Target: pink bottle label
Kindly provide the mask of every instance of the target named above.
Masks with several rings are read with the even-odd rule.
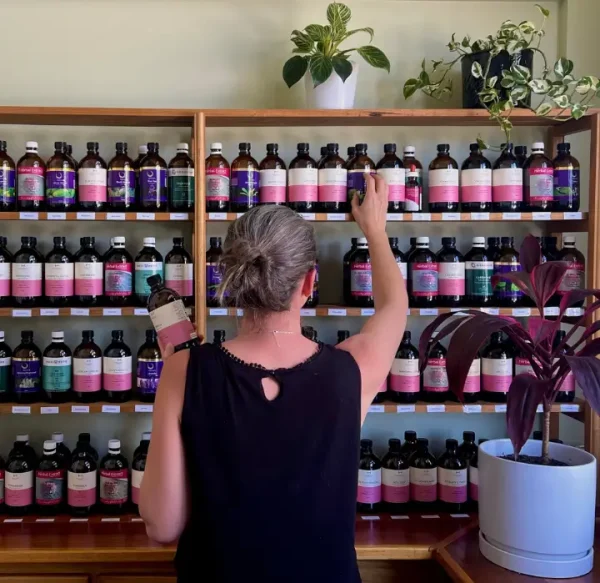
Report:
[[[183,297],[188,296],[193,296],[193,280],[189,279],[179,280],[173,280],[165,279],[165,286],[173,290]]]
[[[465,263],[449,263],[439,262],[439,275],[438,277],[439,295],[464,296],[465,292]]]
[[[103,385],[105,390],[112,391],[126,391],[132,389],[132,356],[112,357],[105,357],[103,359]]]
[[[289,198],[289,202],[317,202],[318,198],[318,187],[315,185],[290,185],[288,190]]]
[[[81,185],[80,183],[78,190],[79,200],[83,202],[107,202],[107,189],[106,185],[102,186],[98,185]]]
[[[383,485],[382,489],[383,501],[390,503],[407,503],[410,498],[410,490],[409,486],[398,487]]]
[[[42,279],[38,280],[13,280],[13,295],[16,297],[40,297],[42,294]]]
[[[429,171],[429,199],[430,203],[459,202],[459,173],[457,169],[437,169]]]
[[[79,392],[97,392],[101,390],[101,374],[94,375],[73,375],[73,385],[74,391]]]
[[[31,488],[19,490],[14,490],[6,488],[5,494],[7,506],[11,506],[18,507],[27,506],[33,503],[34,489],[32,486]]]
[[[96,504],[97,492],[97,471],[82,473],[68,472],[68,486],[67,495],[68,505],[74,507],[88,507]]]
[[[459,198],[459,191],[458,186],[435,186],[429,188],[429,200],[431,203],[458,202]]]
[[[406,196],[406,190],[404,185],[388,185],[388,201],[391,202],[397,202],[395,201],[401,202],[405,200]]]
[[[185,321],[181,321],[166,327],[157,332],[161,342],[165,347],[168,343],[174,346],[188,342],[195,336],[193,325],[187,320]]]
[[[68,490],[68,505],[75,507],[88,507],[94,505],[96,502],[97,495],[96,488],[87,490],[74,490],[70,488]]]
[[[73,279],[63,280],[50,280],[46,279],[45,284],[45,295],[51,297],[69,297],[73,295],[74,287],[74,283]]]
[[[411,376],[401,376],[392,374],[390,377],[390,383],[389,381],[390,390],[397,392],[412,393],[418,393],[420,389],[420,379],[419,375]]]
[[[104,373],[104,386],[105,390],[112,391],[126,391],[132,388],[132,374],[110,374]]]
[[[487,202],[491,202],[492,197],[491,186],[480,186],[482,185],[464,186],[464,184],[461,188],[461,201],[465,203]]]
[[[338,185],[333,186],[319,186],[318,195],[319,202],[346,202],[346,186]]]
[[[411,211],[417,211],[421,210],[421,186],[410,186],[405,188],[405,206],[406,210]]]
[[[10,290],[10,280],[8,279],[0,279],[0,297],[7,297],[11,295]]]
[[[89,295],[91,296],[102,295],[103,291],[103,264],[99,262],[93,262],[85,263],[75,263],[75,280],[74,287],[75,295]]]
[[[358,470],[358,488],[357,501],[360,503],[372,504],[381,502],[382,496],[382,486],[381,469],[375,470]]]
[[[410,497],[413,501],[422,502],[432,502],[436,501],[437,497],[437,489],[436,485],[426,485],[428,486],[413,484],[411,482],[410,489]]]
[[[5,472],[5,501],[7,506],[19,507],[31,505],[34,500],[34,471],[28,471],[30,472],[18,473]]]
[[[548,202],[553,200],[554,184],[554,171],[551,166],[550,168],[529,168],[527,171],[525,188],[528,199],[533,202],[544,201]]]
[[[463,392],[468,393],[476,393],[480,392],[481,386],[481,382],[480,359],[478,358],[473,361],[470,368],[463,388]]]
[[[261,203],[286,203],[286,171],[283,169],[268,169],[260,171],[260,176],[259,199]]]
[[[395,503],[408,503],[410,496],[410,486],[409,469],[400,470],[382,469],[382,494],[384,502]]]
[[[562,384],[560,388],[560,391],[569,392],[574,392],[575,390],[575,378],[572,372],[569,372]]]
[[[259,199],[261,203],[285,203],[286,199],[286,186],[261,186],[259,193]]]
[[[507,374],[506,376],[486,375],[485,372],[482,376],[482,385],[484,391],[493,392],[508,392],[513,379],[512,375],[508,376]]]
[[[467,501],[467,469],[455,470],[442,468],[438,468],[438,489],[439,499],[444,502],[451,503],[463,503]]]
[[[517,202],[522,201],[522,186],[495,186],[493,190],[493,202]]]

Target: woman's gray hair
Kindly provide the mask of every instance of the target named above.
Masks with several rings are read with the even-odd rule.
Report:
[[[290,309],[291,299],[301,280],[316,263],[316,244],[313,226],[291,209],[283,206],[267,205],[253,208],[231,224],[224,243],[221,261],[222,282],[217,291],[220,304],[257,312],[282,312]]]

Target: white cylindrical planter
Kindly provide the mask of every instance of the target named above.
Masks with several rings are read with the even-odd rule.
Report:
[[[352,62],[353,68],[352,74],[344,82],[334,70],[331,75],[326,81],[314,88],[312,78],[308,72],[305,76],[305,82],[307,105],[308,109],[353,109],[357,84],[358,68],[358,64]]]
[[[550,443],[550,457],[570,465],[562,467],[533,465],[500,459],[500,455],[513,455],[513,447],[509,439],[487,441],[480,445],[478,457],[479,477],[479,504],[480,550],[488,560],[509,570],[532,576],[551,578],[565,578],[582,576],[592,570],[595,518],[596,478],[596,458],[583,450],[560,444]],[[520,453],[527,455],[541,455],[541,441],[529,440]]]

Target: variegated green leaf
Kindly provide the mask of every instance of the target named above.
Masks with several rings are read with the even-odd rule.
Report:
[[[316,24],[309,24],[305,29],[306,33],[312,41],[316,42],[325,40],[326,36],[327,36],[326,31],[324,26]]]
[[[347,32],[347,37],[348,37],[360,32],[364,32],[370,35],[370,41],[368,42],[372,42],[374,37],[374,32],[373,28],[369,27],[365,27],[363,28],[352,30]]]
[[[516,103],[524,99],[528,96],[529,92],[527,86],[520,85],[515,87],[511,90],[510,95],[511,99]]]
[[[290,89],[295,84],[303,77],[307,70],[308,66],[307,58],[299,56],[291,57],[284,65],[283,70],[283,79]]]
[[[420,80],[412,78],[407,80],[404,85],[403,92],[404,98],[407,99],[413,95],[418,89],[422,87]]]
[[[528,21],[524,21],[520,23],[518,27],[520,31],[524,34],[530,34],[535,30],[535,26],[532,22]]]
[[[550,11],[539,4],[535,4],[535,5],[542,14],[544,17],[548,18],[550,15]]]
[[[335,56],[332,60],[332,64],[334,69],[344,83],[348,77],[352,74],[353,67],[349,60],[345,59],[341,57]]]
[[[537,94],[542,94],[548,92],[552,86],[551,86],[550,82],[544,79],[532,79],[528,84],[532,91]]]
[[[317,54],[310,57],[309,68],[313,83],[315,88],[316,87],[326,81],[331,75],[333,71],[332,60],[326,57],[322,54]]]
[[[471,74],[473,77],[478,79],[483,77],[483,71],[481,66],[478,61],[474,61],[472,64],[471,69]]]
[[[553,109],[551,104],[549,103],[541,103],[536,110],[536,114],[539,116],[547,116],[552,110]]]
[[[327,7],[327,19],[334,30],[339,30],[346,27],[351,18],[351,11],[349,7],[344,4],[333,2]]]
[[[565,58],[560,57],[556,62],[554,66],[554,71],[557,77],[561,79],[572,72],[573,68],[573,62]]]
[[[553,98],[554,103],[560,108],[565,108],[569,107],[570,102],[568,96],[566,95],[562,95],[557,97]]]
[[[374,67],[384,69],[390,72],[390,63],[386,55],[379,49],[371,45],[360,47],[356,50],[363,58],[367,63]]]
[[[583,95],[587,94],[591,89],[592,91],[592,85],[584,78],[582,78],[577,84],[575,88],[575,90],[578,94]]]

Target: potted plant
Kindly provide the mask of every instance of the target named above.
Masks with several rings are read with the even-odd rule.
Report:
[[[312,108],[327,109],[348,109],[353,107],[357,82],[358,64],[350,59],[352,53],[358,53],[369,65],[390,71],[390,62],[381,50],[371,44],[347,49],[339,48],[342,43],[357,33],[369,34],[371,43],[375,34],[371,27],[348,30],[351,13],[350,7],[333,1],[327,8],[328,25],[310,24],[303,31],[297,30],[292,31],[291,40],[295,46],[292,52],[296,54],[286,62],[283,68],[283,79],[290,88],[305,76],[305,81],[308,106]]]
[[[540,116],[557,117],[556,108],[564,120],[572,118],[579,119],[586,113],[600,86],[598,78],[593,76],[573,77],[574,62],[560,57],[552,66],[539,45],[545,33],[544,26],[550,11],[536,3],[542,15],[542,24],[538,29],[530,20],[517,24],[507,19],[495,34],[472,42],[468,35],[458,42],[454,33],[447,47],[457,57],[448,61],[441,59],[431,61],[431,68],[423,59],[419,76],[407,80],[404,85],[404,96],[406,100],[419,89],[431,97],[444,101],[452,95],[453,87],[449,74],[455,65],[460,62],[462,67],[463,91],[463,107],[468,108],[478,107],[485,108],[505,133],[506,142],[510,142],[510,134],[513,126],[510,117],[514,107],[525,107]],[[536,53],[544,64],[539,77],[533,74],[533,60]],[[541,102],[531,107],[531,94],[539,96]]]
[[[542,318],[535,333],[529,332],[514,320],[467,309],[462,315],[446,314],[440,316],[426,328],[421,336],[419,350],[421,355],[428,355],[433,332],[437,331],[436,341],[452,334],[448,349],[447,370],[451,390],[462,402],[463,388],[471,363],[492,332],[501,331],[507,334],[523,356],[529,360],[534,373],[515,376],[509,389],[507,404],[507,430],[509,439],[490,440],[480,445],[478,462],[479,472],[479,502],[480,550],[490,561],[520,573],[549,578],[581,577],[593,567],[596,479],[596,459],[590,454],[577,448],[550,442],[550,412],[557,394],[568,373],[572,371],[589,404],[596,412],[600,410],[600,338],[593,338],[600,330],[600,320],[590,324],[591,317],[600,307],[600,290],[573,290],[562,296],[558,318],[551,320]],[[540,248],[535,238],[528,234],[520,249],[521,271],[501,275],[517,286],[534,301],[541,314],[548,300],[556,293],[569,265],[563,262],[541,262]],[[539,405],[543,408],[543,441],[529,440]],[[581,317],[567,322],[567,309],[589,299]],[[554,336],[564,322],[572,325],[564,340],[554,347]],[[425,368],[427,357],[421,356],[421,368]],[[494,275],[493,287],[499,282]]]

